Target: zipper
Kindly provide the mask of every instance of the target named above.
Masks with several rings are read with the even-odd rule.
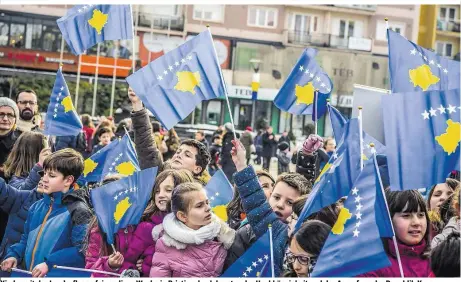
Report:
[[[52,210],[53,202],[54,202],[52,198],[51,201],[49,209],[42,223],[42,226],[41,226],[36,238],[32,254],[32,258],[30,266],[30,271],[34,270],[33,269],[34,264],[35,254],[40,237],[42,233],[47,220]]]

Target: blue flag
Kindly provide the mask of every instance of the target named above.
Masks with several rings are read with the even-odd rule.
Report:
[[[323,208],[336,202],[342,197],[347,195],[360,172],[360,140],[358,119],[354,118],[347,123],[342,141],[338,147],[324,167],[314,184],[313,190],[309,195],[297,223],[295,227],[295,231],[299,229],[301,225],[307,217],[313,213],[318,211]]]
[[[90,195],[100,227],[107,236],[107,243],[114,244],[114,235],[119,229],[127,227],[129,225],[137,225],[151,196],[152,191],[158,169],[157,167],[152,167],[141,171],[135,172],[132,176],[126,177],[98,188],[92,189]]]
[[[314,93],[317,89],[319,93],[317,111],[316,117],[313,117],[313,120],[320,118],[326,111],[326,102],[333,88],[332,80],[329,77],[317,63],[315,60],[317,50],[310,48],[304,50],[301,56],[275,98],[274,103],[280,110],[297,115],[302,115],[313,114],[314,109]]]
[[[343,117],[343,115],[334,107],[329,104],[327,106],[328,110],[334,137],[337,145],[338,144],[339,144],[341,140],[344,131],[344,127],[347,122],[347,119]]]
[[[225,87],[211,34],[209,30],[206,30],[180,46],[157,59],[128,77],[126,80],[143,102],[146,107],[155,115],[165,128],[170,129],[179,122],[187,117],[201,101],[217,98],[223,95]]]
[[[228,203],[232,200],[233,196],[233,188],[223,171],[219,168],[204,188],[208,196],[212,210],[218,217],[227,222],[227,207]]]
[[[82,54],[86,50],[98,43],[107,40],[116,40],[133,39],[132,20],[130,5],[98,5],[90,4],[88,5],[78,5],[70,9],[65,16],[57,20],[58,26],[71,51],[76,55]]]
[[[44,135],[61,136],[77,136],[82,130],[83,126],[79,117],[74,108],[68,87],[64,78],[61,68],[59,68],[56,75],[55,83],[53,87],[45,120]]]
[[[329,236],[322,249],[312,274],[313,277],[352,277],[375,270],[390,266],[391,264],[383,247],[381,237],[387,237],[392,238],[394,235],[392,225],[380,183],[380,179],[378,167],[375,157],[366,162],[363,170],[358,177],[344,204],[339,214],[337,221],[333,227]]]
[[[80,182],[99,182],[103,180],[106,175],[113,174],[120,174],[126,176],[133,175],[134,171],[139,171],[140,169],[135,149],[127,133],[120,139],[116,139],[84,161],[84,171],[82,175],[79,179]]]
[[[385,138],[387,146],[387,157],[391,190],[398,190],[415,189],[429,187],[438,183],[443,183],[452,170],[459,170],[460,158],[461,125],[460,120],[460,88],[454,90],[405,93],[382,96],[382,102]]]
[[[269,230],[264,234],[255,242],[251,246],[248,250],[223,273],[220,277],[237,277],[241,278],[260,277],[272,277],[271,272],[270,245],[270,239]]]
[[[435,90],[445,90],[456,89],[460,87],[460,62],[448,59],[424,48],[408,40],[392,30],[388,29],[389,63],[391,89],[393,93]]]

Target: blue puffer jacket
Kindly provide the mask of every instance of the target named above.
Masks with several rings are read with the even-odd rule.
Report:
[[[288,226],[278,218],[266,200],[265,195],[261,187],[257,176],[252,166],[249,166],[242,171],[234,173],[234,180],[241,197],[243,207],[252,230],[255,234],[255,238],[258,238],[267,232],[269,223],[272,225],[274,261],[275,276],[279,278],[282,272],[283,261],[288,241]],[[241,245],[246,242],[238,242],[238,235],[236,237],[229,253],[232,253],[232,248]]]
[[[57,192],[50,195],[45,194],[43,199],[38,201],[30,207],[27,219],[20,242],[13,245],[9,248],[5,258],[14,257],[17,259],[19,265],[24,259],[26,268],[29,272],[37,265],[44,262],[48,265],[49,271],[46,277],[64,277],[75,276],[75,273],[58,269],[53,269],[53,265],[69,266],[83,268],[85,267],[85,258],[81,251],[82,244],[86,234],[89,221],[92,215],[90,210],[83,195],[85,191],[71,189],[68,193]]]
[[[35,165],[27,178],[21,178],[13,176],[8,185],[1,177],[0,180],[0,209],[9,215],[5,233],[0,246],[0,262],[6,253],[6,251],[11,245],[20,241],[21,235],[24,231],[24,224],[27,218],[29,207],[37,201],[41,199],[43,196],[34,189],[38,184],[40,177],[38,173],[42,170],[41,166]]]

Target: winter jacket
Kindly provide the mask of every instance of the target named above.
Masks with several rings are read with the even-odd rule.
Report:
[[[404,277],[429,277],[433,275],[429,258],[424,259],[420,257],[424,252],[426,248],[426,244],[424,240],[418,245],[410,246],[397,242],[403,269]],[[388,258],[392,265],[390,266],[360,275],[360,277],[401,277],[394,244],[392,239],[387,239],[387,243],[389,247],[389,251]]]
[[[66,277],[71,274],[76,275],[67,271],[56,269],[52,269],[54,265],[77,267],[83,268],[85,264],[84,256],[81,252],[81,245],[85,237],[88,223],[91,217],[91,212],[86,203],[86,200],[78,190],[71,189],[67,193],[57,192],[50,195],[44,195],[44,198],[36,202],[30,207],[26,222],[24,226],[24,231],[19,242],[10,247],[5,258],[13,257],[17,259],[19,265],[24,259],[26,268],[29,272],[38,264],[45,262],[50,270],[47,277]]]
[[[285,251],[288,240],[288,226],[278,218],[266,200],[265,195],[261,187],[257,176],[252,166],[251,165],[243,170],[234,174],[235,183],[241,198],[243,207],[246,213],[247,218],[256,238],[258,238],[267,232],[269,224],[272,224],[275,276],[279,278],[282,273],[282,268]],[[245,243],[243,242],[234,241],[234,243],[229,252],[230,253],[237,253],[233,248],[238,248]],[[236,241],[240,238],[236,237]]]
[[[253,143],[253,138],[250,132],[246,131],[242,134],[242,135],[240,139],[241,142],[245,148],[246,152],[246,157],[248,160],[251,156],[251,146]]]
[[[94,146],[91,152],[91,155],[89,156],[93,155],[106,146],[107,145],[98,144]]]
[[[434,249],[441,243],[452,233],[456,232],[460,232],[460,222],[459,218],[455,217],[452,217],[442,231],[442,232],[434,237],[431,242],[431,247],[432,251]]]
[[[296,172],[302,174],[306,179],[312,183],[317,179],[315,178],[319,175],[318,164],[318,156],[317,152],[312,153],[314,154],[309,155],[305,154],[302,150],[300,150],[296,152],[298,153],[294,153],[292,157],[292,163],[296,165]]]
[[[286,152],[280,152],[277,154],[278,164],[278,174],[289,172],[289,167],[290,159],[287,154]]]
[[[54,147],[54,151],[56,151],[67,148],[73,148],[75,149],[77,145],[77,136],[57,136],[56,139]]]
[[[19,178],[14,176],[8,185],[1,177],[0,179],[0,209],[9,215],[4,236],[0,246],[0,262],[8,249],[11,245],[20,241],[21,235],[24,231],[24,224],[27,218],[29,207],[34,203],[43,197],[35,188],[40,180],[40,176],[38,174],[42,169],[40,165],[35,165],[27,178]]]
[[[227,132],[223,137],[221,153],[220,162],[221,167],[223,171],[231,183],[233,183],[232,175],[236,172],[236,167],[233,161],[232,160],[231,152],[233,145],[231,142],[234,138],[233,132]],[[236,137],[239,138],[239,136]]]
[[[283,142],[286,142],[289,146],[289,151],[291,148],[291,141],[288,136],[281,136],[278,141],[278,145],[279,144]]]
[[[85,268],[117,273],[121,274],[125,269],[137,269],[136,264],[137,260],[141,258],[144,259],[142,267],[143,277],[148,277],[152,261],[152,257],[155,251],[155,243],[152,238],[152,229],[157,225],[162,223],[165,214],[164,213],[157,215],[153,215],[149,221],[139,223],[136,227],[132,226],[118,230],[115,236],[115,244],[116,250],[120,252],[124,258],[124,263],[117,271],[109,267],[108,260],[108,256],[100,256],[101,245],[104,239],[98,226],[91,229],[88,245],[85,258],[86,262]],[[98,274],[94,273],[92,277],[114,277],[108,275]]]
[[[237,230],[233,245],[231,247],[228,251],[228,253],[224,263],[223,272],[225,271],[236,261],[244,254],[257,239],[257,238],[250,225],[247,220],[245,225],[242,220],[242,224]]]
[[[150,277],[219,277],[222,272],[223,263],[227,253],[226,249],[232,245],[235,235],[235,231],[228,226],[214,215],[212,222],[208,225],[196,230],[191,229],[175,218],[174,214],[170,213],[165,217],[162,225],[159,225],[153,229],[152,235],[156,244],[156,251],[153,256]]]
[[[262,136],[262,143],[263,147],[262,156],[265,157],[274,157],[277,149],[277,143],[275,140],[275,136],[272,132],[272,134],[270,134],[266,132]],[[273,136],[273,138],[269,140],[269,136]]]

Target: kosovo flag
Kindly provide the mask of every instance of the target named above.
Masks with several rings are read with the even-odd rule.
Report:
[[[343,115],[336,108],[332,106],[328,103],[327,106],[328,110],[334,137],[337,145],[338,144],[339,144],[341,140],[343,133],[345,124],[347,123],[347,119],[343,117]]]
[[[233,188],[223,171],[220,168],[213,176],[204,188],[209,198],[210,204],[214,214],[223,220],[227,222],[227,207],[228,203],[232,200],[233,196]]]
[[[100,227],[107,236],[107,243],[114,244],[114,235],[119,229],[127,227],[129,225],[137,225],[141,217],[150,198],[158,169],[157,166],[136,172],[132,175],[119,180],[91,190],[90,195]]]
[[[378,166],[375,158],[366,162],[363,170],[358,177],[344,204],[327,240],[322,249],[312,274],[313,277],[352,277],[375,270],[390,266],[391,264],[383,247],[381,237],[385,237],[392,238],[394,235],[391,220],[387,208],[382,188],[381,187]]]
[[[180,46],[157,59],[128,77],[126,80],[143,102],[146,107],[155,115],[165,128],[170,129],[176,124],[187,117],[201,101],[217,98],[224,95],[225,87],[210,30],[206,30]]]
[[[91,4],[87,5],[77,5],[69,10],[65,16],[57,20],[58,26],[71,51],[76,55],[82,54],[86,50],[98,43],[108,40],[133,39],[132,20],[130,5],[98,5]]]
[[[342,197],[347,195],[360,172],[360,140],[358,119],[354,118],[346,124],[343,138],[337,149],[326,164],[314,184],[313,190],[309,195],[297,223],[295,227],[295,232],[299,229],[301,225],[307,217],[313,213],[318,211],[323,208],[336,202]]]
[[[220,277],[237,277],[241,278],[260,277],[272,277],[271,273],[270,244],[270,239],[269,230],[264,234],[255,242],[251,246],[247,251],[224,272]]]
[[[84,161],[84,170],[82,175],[79,179],[79,181],[88,182],[99,182],[103,180],[106,175],[113,174],[120,174],[126,176],[131,176],[135,172],[140,170],[139,164],[134,146],[130,139],[128,134],[126,134],[120,139],[116,139]]]
[[[445,90],[456,89],[460,87],[460,62],[448,59],[445,57],[440,56],[433,52],[423,48],[416,44],[408,40],[392,30],[388,29],[389,63],[391,89],[393,93],[402,92],[408,92],[434,90]]]
[[[327,100],[333,88],[332,82],[330,78],[316,62],[315,58],[317,50],[310,48],[304,50],[301,56],[275,98],[274,103],[280,110],[297,115],[302,115],[313,114],[314,108],[314,94],[316,90],[320,93],[317,99],[317,105],[316,114],[313,118],[313,120],[320,118],[326,111]]]
[[[387,146],[387,157],[391,190],[397,190],[416,189],[426,187],[445,182],[446,178],[452,170],[460,170],[460,147],[461,135],[460,112],[460,88],[452,90],[419,92],[407,93],[398,93],[391,95],[383,96],[382,102],[385,138]]]
[[[69,90],[63,75],[61,67],[59,68],[56,75],[56,79],[52,91],[50,101],[45,120],[45,126],[44,133],[45,135],[60,136],[75,136],[79,134],[83,127],[80,118],[76,112],[71,99]]]

